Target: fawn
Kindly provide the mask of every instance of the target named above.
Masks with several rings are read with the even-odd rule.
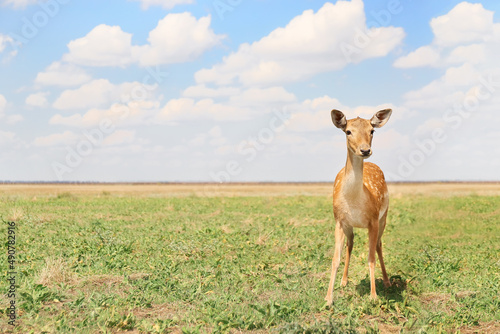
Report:
[[[375,128],[379,128],[386,124],[392,113],[391,108],[378,111],[370,120],[358,118],[347,120],[342,112],[334,109],[331,113],[333,124],[345,132],[347,143],[347,159],[345,167],[337,174],[334,184],[333,201],[333,210],[336,223],[335,230],[335,249],[332,261],[332,272],[326,299],[328,305],[332,305],[333,299],[333,290],[338,268],[340,264],[342,250],[345,237],[347,237],[347,252],[341,286],[345,286],[347,282],[349,262],[353,246],[353,228],[368,228],[369,244],[369,253],[368,260],[370,277],[371,299],[377,298],[374,273],[375,269],[375,251],[378,255],[385,287],[389,287],[391,284],[387,275],[383,259],[381,238],[385,227],[389,201],[389,195],[383,172],[377,165],[368,162],[364,163],[364,159],[370,157],[372,153],[371,145]]]

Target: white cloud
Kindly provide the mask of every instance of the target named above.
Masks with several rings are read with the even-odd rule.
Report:
[[[229,103],[234,105],[247,106],[260,106],[267,107],[271,106],[275,104],[288,104],[294,102],[296,99],[295,95],[287,91],[283,87],[279,87],[259,88],[250,88],[245,90],[239,94],[233,96],[229,99]]]
[[[415,131],[415,135],[419,137],[426,137],[424,136],[430,137],[432,136],[432,132],[434,129],[445,128],[446,124],[442,118],[429,118],[422,124],[421,124],[417,127]]]
[[[312,131],[320,131],[329,128],[333,125],[331,121],[330,113],[332,109],[338,109],[343,110],[347,109],[336,99],[328,96],[324,96],[313,99],[308,99],[299,104],[294,109],[286,129],[299,132]]]
[[[194,0],[132,0],[137,2],[141,2],[141,7],[145,10],[149,8],[151,6],[160,6],[164,8],[165,9],[170,9],[176,6],[177,5],[190,4],[194,3]]]
[[[394,111],[391,118],[392,121],[411,117],[412,116],[410,111],[404,108],[390,104],[385,104],[374,106],[362,106],[350,107],[342,104],[338,99],[327,96],[312,99],[308,99],[291,107],[292,115],[287,125],[287,129],[298,132],[315,132],[330,129],[334,126],[331,119],[331,110],[336,109],[341,110],[345,115],[347,119],[360,117],[368,119],[372,117],[375,112],[387,108],[392,108]]]
[[[78,139],[78,135],[68,130],[62,133],[57,133],[46,136],[41,137],[37,137],[34,141],[34,145],[38,147],[45,147],[63,145],[69,145],[74,142]]]
[[[129,144],[133,143],[136,139],[135,137],[136,131],[134,130],[116,130],[104,139],[102,145],[105,146],[115,146],[123,144]]]
[[[0,33],[0,54],[4,52],[6,49],[8,44],[12,45],[17,44],[19,43],[15,41],[10,36],[6,35]],[[15,45],[10,52],[6,52],[6,55],[4,55],[2,60],[3,62],[7,62],[17,55],[18,51],[16,46]]]
[[[0,118],[4,118],[5,116],[5,120],[3,122],[7,124],[12,125],[21,121],[24,119],[22,115],[17,114],[11,115],[6,115],[5,113],[7,105],[8,104],[6,99],[1,93],[0,96]]]
[[[113,128],[119,125],[135,125],[139,123],[148,122],[147,117],[152,117],[159,107],[159,102],[151,101],[133,101],[126,104],[114,104],[108,109],[101,109],[93,108],[89,110],[83,115],[79,113],[68,116],[64,116],[57,114],[51,117],[49,124],[82,128],[95,127],[99,127],[102,121],[110,124]]]
[[[75,109],[82,109],[100,106],[103,106],[113,100],[113,99],[118,102],[120,97],[120,92],[118,92],[116,86],[105,79],[98,79],[86,84],[85,84],[77,89],[71,90],[65,90],[54,103],[53,107],[60,110]]]
[[[399,58],[394,62],[394,66],[398,68],[407,68],[428,66],[432,66],[437,64],[440,59],[440,55],[438,51],[434,48],[430,46],[423,46],[414,51],[407,55]]]
[[[433,43],[437,45],[446,47],[451,46],[474,42],[484,41],[491,37],[493,30],[493,12],[485,9],[481,3],[474,4],[466,2],[462,2],[454,7],[450,12],[445,15],[432,19],[430,23],[432,29],[435,36]]]
[[[362,1],[358,0],[348,1],[338,1],[335,5],[327,2],[324,6],[315,13],[309,9],[293,19],[283,28],[278,28],[260,40],[251,44],[245,43],[241,45],[237,51],[224,58],[222,63],[216,65],[209,69],[203,69],[197,72],[195,76],[198,85],[211,82],[220,85],[228,85],[237,82],[247,85],[266,85],[300,80],[318,73],[340,69],[352,62],[356,63],[369,58],[385,56],[401,42],[404,36],[403,28],[386,27],[368,29]],[[368,41],[361,45],[357,42],[360,34],[368,35]]]
[[[287,124],[287,129],[298,132],[321,131],[332,127],[330,111],[335,108],[344,111],[348,119],[358,116],[369,118],[377,111],[386,108],[392,108],[397,110],[392,119],[400,119],[411,116],[410,110],[388,104],[376,106],[361,106],[354,108],[342,105],[337,99],[327,96],[320,97],[299,102],[294,94],[289,93],[282,87],[271,87],[266,89],[258,88],[249,88],[226,100],[216,101],[210,98],[195,99],[183,97],[169,100],[160,110],[156,116],[156,122],[160,123],[171,122],[204,120],[227,121],[235,121],[250,120],[283,107],[292,115]],[[200,145],[205,142],[206,136],[196,137],[195,143]]]
[[[172,99],[167,102],[165,106],[161,109],[156,118],[158,122],[174,122],[190,120],[204,120],[231,121],[244,120],[249,119],[252,112],[252,110],[232,106],[225,104],[217,103],[213,100],[208,98],[202,99],[197,101],[189,98],[180,98],[178,99]]]
[[[500,102],[498,98],[500,71],[497,60],[500,49],[500,24],[493,22],[493,13],[483,8],[482,4],[472,4],[463,1],[447,14],[432,20],[431,24],[435,37],[431,44],[418,49],[414,52],[397,60],[393,65],[401,67],[414,67],[425,66],[440,67],[444,69],[444,74],[418,89],[403,94],[403,106],[418,113],[412,131],[412,137],[428,142],[439,127],[448,138],[459,126],[462,138],[484,138],[483,134],[496,131],[496,125],[500,120],[497,111]],[[432,50],[440,56],[427,57],[426,61],[417,57],[409,59],[423,49]],[[438,147],[447,147],[446,154],[451,152],[450,143],[434,144]],[[442,174],[445,179],[455,176]],[[416,172],[411,177],[422,177]],[[485,144],[478,143],[476,147],[481,147]],[[438,170],[443,167],[434,166]],[[449,159],[444,158],[447,162],[453,160]],[[435,160],[433,156],[428,161]]]
[[[131,99],[138,92],[145,93],[145,96],[140,96],[142,100],[147,100],[151,96],[154,86],[145,86],[141,83],[137,82],[126,82],[119,85],[113,84],[106,79],[98,79],[85,84],[76,89],[68,90],[63,91],[54,103],[53,107],[60,110],[79,109],[84,109],[102,107],[106,107],[114,103],[125,102]]]
[[[212,137],[213,137],[217,138],[222,136],[222,131],[220,126],[216,126],[212,128],[208,131],[208,134]]]
[[[376,133],[373,140],[373,145],[377,151],[379,150],[388,151],[402,148],[403,147],[408,147],[410,143],[410,136],[407,134],[403,134],[398,131],[394,128],[387,128],[389,129],[380,130],[380,133]]]
[[[132,34],[123,32],[119,26],[109,26],[104,24],[100,24],[94,28],[84,37],[71,41],[68,45],[69,53],[63,56],[64,61],[80,65],[91,66],[118,66],[123,67],[131,64],[134,60],[133,49],[131,45]]]
[[[15,133],[7,131],[8,132],[2,131],[0,131],[0,146],[7,145],[11,145],[17,142],[18,141],[16,137]]]
[[[207,50],[219,44],[223,36],[221,35],[216,35],[210,27],[211,20],[211,16],[202,17],[198,20],[188,12],[171,14],[160,20],[156,28],[152,30],[149,34],[148,40],[149,44],[139,47],[138,51],[139,55],[139,64],[142,66],[151,66],[161,64],[165,64],[180,63],[193,60],[197,58]]]
[[[0,53],[2,53],[5,49],[7,45],[7,43],[12,43],[13,41],[13,40],[10,36],[6,35],[4,35],[0,33]]]
[[[323,110],[314,113],[304,112],[298,113],[291,116],[290,123],[287,127],[291,130],[299,132],[313,131],[312,132],[324,130],[331,127],[333,124],[331,123],[330,112],[329,110]]]
[[[48,104],[47,98],[48,92],[40,92],[32,94],[31,94],[26,98],[25,103],[30,106],[35,107],[46,107]]]
[[[15,115],[11,115],[7,116],[7,119],[6,123],[12,125],[20,122],[24,120],[24,118],[23,116],[18,114],[13,114]]]
[[[467,63],[457,67],[451,67],[447,69],[444,75],[421,88],[404,94],[405,106],[411,109],[430,109],[443,111],[457,103],[463,102],[465,96],[465,92],[471,88],[479,84],[479,79],[482,73],[476,69],[473,65]]]
[[[39,1],[37,0],[3,0],[1,3],[2,6],[10,6],[15,9],[23,9],[30,5],[36,4]]]
[[[197,147],[205,145],[207,137],[206,134],[199,134],[197,135],[189,141],[189,145],[193,147]]]
[[[5,111],[7,105],[7,101],[5,97],[1,94],[0,95],[0,115],[2,115]]]
[[[184,97],[169,100],[157,115],[157,122],[173,122],[191,120],[202,120],[231,121],[246,120],[272,111],[273,107],[278,107],[286,104],[295,103],[296,99],[295,95],[287,91],[282,87],[271,87],[269,88],[251,88],[241,91],[237,94],[222,101],[216,101],[211,98],[206,98],[196,99]],[[205,88],[193,88],[196,93],[205,92]],[[219,90],[210,91],[217,95]]]
[[[473,4],[464,1],[454,7],[450,12],[431,21],[434,38],[432,43],[416,50],[413,55],[422,49],[431,49],[440,56],[428,57],[426,61],[414,57],[413,61],[408,61],[412,53],[395,61],[394,66],[404,64],[406,68],[428,66],[443,68],[444,73],[424,86],[403,95],[403,107],[419,112],[414,123],[405,124],[412,140],[412,145],[394,166],[394,170],[399,170],[420,152],[424,152],[425,158],[421,166],[410,166],[413,172],[402,179],[463,179],[467,178],[492,179],[496,177],[493,168],[484,170],[480,177],[469,173],[477,169],[476,164],[491,167],[490,158],[483,155],[482,148],[491,141],[487,136],[498,132],[497,125],[500,121],[497,110],[500,103],[499,93],[500,89],[500,69],[498,65],[498,55],[500,51],[500,24],[493,21],[493,12],[485,9],[482,4]],[[468,159],[460,158],[465,153],[469,155]],[[455,168],[457,164],[461,164],[459,169]],[[437,133],[440,138],[435,139]]]
[[[211,98],[226,97],[233,96],[239,94],[241,90],[235,87],[226,87],[210,88],[205,85],[194,85],[196,86],[191,86],[185,89],[182,93],[182,97],[203,98]]]
[[[478,82],[477,81],[480,75],[479,71],[472,65],[468,63],[466,63],[461,66],[457,67],[451,67],[447,69],[442,79],[445,84],[456,87],[459,86],[471,86]]]
[[[208,132],[200,133],[192,138],[187,142],[188,146],[183,148],[185,152],[192,151],[197,149],[201,151],[195,151],[194,154],[201,157],[205,155],[201,152],[212,151],[218,155],[224,155],[235,151],[236,149],[234,143],[230,144],[227,137],[223,135],[221,127],[218,125],[211,128]],[[204,146],[203,150],[199,149]],[[178,147],[179,149],[182,147]]]
[[[220,126],[215,126],[208,131],[208,133],[210,137],[209,144],[212,146],[219,146],[223,145],[227,143],[227,138],[224,137]]]
[[[197,19],[189,12],[167,14],[149,34],[147,45],[132,45],[132,34],[122,31],[121,26],[110,26],[103,24],[97,26],[84,37],[71,41],[68,45],[69,52],[63,56],[63,60],[73,64],[89,66],[96,66],[125,67],[137,62],[140,66],[152,66],[164,64],[180,63],[194,60],[209,49],[219,44],[224,36],[215,34],[210,27],[212,17],[208,16]]]
[[[52,85],[57,86],[75,86],[83,84],[91,80],[91,76],[79,67],[72,64],[56,61],[47,67],[43,72],[39,72],[35,80],[35,84],[50,86]]]
[[[457,65],[467,63],[491,66],[497,63],[497,56],[500,50],[500,24],[493,22],[493,12],[485,9],[482,4],[473,4],[466,2],[461,2],[446,14],[432,19],[430,23],[434,36],[432,44],[420,47],[406,55],[395,60],[394,66],[399,68],[430,67],[446,67],[453,64]]]
[[[465,63],[467,62],[473,64],[479,64],[487,62],[487,53],[488,53],[486,45],[482,44],[470,44],[472,45],[459,46],[452,50],[449,55],[446,61],[447,63],[452,64],[458,63],[459,64]]]

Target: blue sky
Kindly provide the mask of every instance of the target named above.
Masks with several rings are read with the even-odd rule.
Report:
[[[341,109],[349,117],[370,117],[377,109],[393,108],[391,120],[375,134],[371,161],[380,165],[390,181],[459,180],[499,180],[500,69],[497,64],[500,45],[499,3],[495,1],[352,1],[216,0],[112,0],[108,1],[34,0],[0,0],[0,180],[37,181],[190,181],[234,182],[243,181],[331,181],[346,161],[345,135],[331,124],[330,109]]]

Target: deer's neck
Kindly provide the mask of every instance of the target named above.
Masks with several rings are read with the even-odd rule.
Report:
[[[345,169],[345,174],[344,191],[351,195],[357,195],[363,192],[363,173],[364,159],[360,157],[355,155],[348,149],[348,153],[347,158]]]

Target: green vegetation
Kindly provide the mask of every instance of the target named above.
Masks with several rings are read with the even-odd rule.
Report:
[[[0,332],[29,333],[113,333],[129,331],[151,333],[178,332],[189,333],[253,331],[287,333],[414,333],[467,332],[471,329],[492,333],[500,330],[500,228],[500,197],[405,197],[392,199],[388,224],[383,238],[386,264],[393,286],[385,291],[378,266],[376,272],[379,300],[372,302],[369,298],[366,231],[357,228],[348,286],[340,289],[337,282],[333,309],[326,308],[324,299],[329,279],[334,242],[331,198],[314,196],[270,197],[179,197],[175,198],[119,197],[109,193],[96,196],[63,193],[58,196],[45,196],[36,199],[4,196],[0,203],[2,244],[5,248],[0,259],[0,283],[1,299]],[[8,291],[6,245],[8,223],[11,219],[16,221],[17,311],[20,316],[14,329],[7,324]]]

